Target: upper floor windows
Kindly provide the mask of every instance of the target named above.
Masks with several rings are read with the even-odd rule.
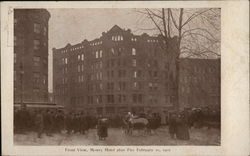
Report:
[[[131,38],[131,41],[136,42],[137,40],[137,38]]]
[[[66,58],[62,58],[62,64],[68,64],[68,59]]]
[[[123,36],[119,35],[115,36],[113,36],[110,38],[114,41],[123,41],[124,37],[123,39]]]
[[[100,41],[96,42],[90,43],[91,46],[101,45],[102,43],[102,41]]]
[[[100,51],[96,51],[95,54],[95,58],[102,58],[103,54],[103,51],[101,49]]]

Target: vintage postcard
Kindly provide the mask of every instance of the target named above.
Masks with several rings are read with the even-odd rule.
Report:
[[[109,2],[1,2],[1,63],[2,131],[3,155],[209,155],[249,155],[249,45],[249,1],[218,1],[156,2],[152,1],[144,2],[138,1],[116,2]]]

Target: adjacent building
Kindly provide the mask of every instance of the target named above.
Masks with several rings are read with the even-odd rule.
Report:
[[[187,59],[181,59],[180,63],[179,88],[179,106],[181,110],[185,109],[186,108],[192,108],[196,107],[197,108],[208,107],[214,109],[220,109],[220,94],[221,96],[220,87],[221,81],[220,77],[221,73],[220,68],[220,59],[189,59],[185,58]]]
[[[48,100],[48,23],[50,16],[49,12],[45,9],[14,9],[14,103],[47,102]]]

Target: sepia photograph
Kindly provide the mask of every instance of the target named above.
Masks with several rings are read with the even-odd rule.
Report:
[[[105,8],[61,9],[25,9],[19,8],[14,10],[14,83],[14,116],[13,121],[14,145],[30,145],[34,146],[54,145],[58,146],[73,145],[99,145],[144,146],[169,145],[173,146],[188,145],[219,146],[221,142],[221,16],[221,8]]]
[[[1,155],[59,155],[65,156],[72,155],[100,156],[129,155],[147,156],[152,155],[190,156],[211,155],[250,155],[249,62],[249,2],[244,1],[146,1],[133,1],[47,2],[1,2],[0,10],[1,22],[1,138],[2,149]]]

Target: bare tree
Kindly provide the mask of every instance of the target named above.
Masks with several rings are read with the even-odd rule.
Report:
[[[171,8],[163,9],[141,9],[135,10],[146,18],[144,19],[150,20],[153,24],[153,28],[147,30],[158,32],[162,37],[165,43],[163,47],[166,54],[170,63],[170,69],[172,69],[173,79],[173,87],[175,100],[175,104],[176,108],[178,108],[179,68],[179,59],[185,57],[190,58],[216,58],[220,57],[220,8],[206,8],[192,9],[176,8],[178,9]],[[170,42],[175,36],[176,42]]]

